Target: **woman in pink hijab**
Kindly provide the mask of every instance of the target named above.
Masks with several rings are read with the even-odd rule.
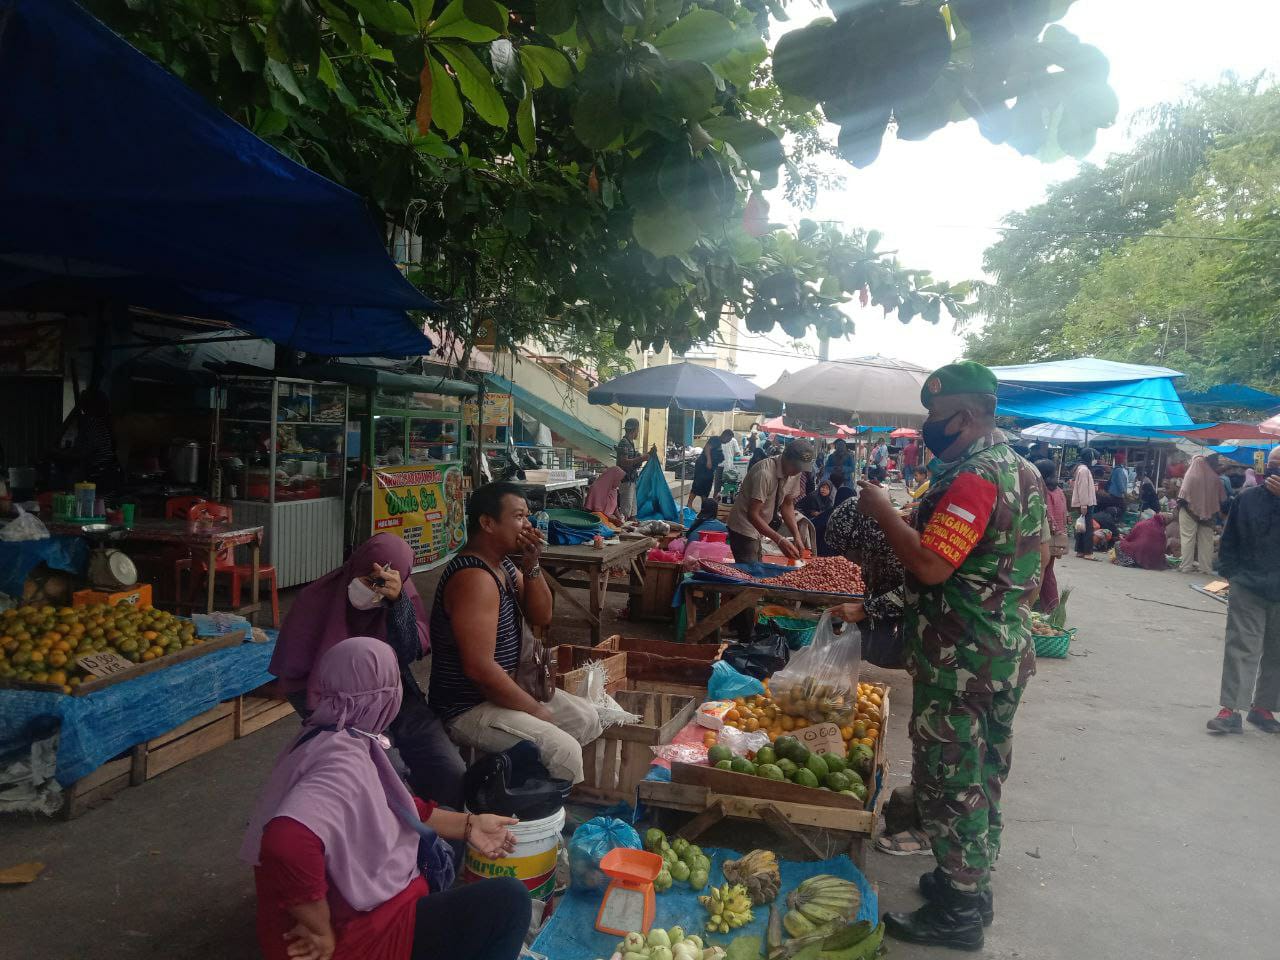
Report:
[[[616,465],[604,471],[589,487],[585,501],[585,508],[589,511],[600,513],[610,518],[617,518],[619,487],[625,476],[625,472]]]
[[[376,637],[390,647],[399,663],[403,701],[388,730],[394,744],[408,768],[410,782],[416,792],[454,810],[462,809],[465,763],[429,705],[409,666],[430,651],[426,612],[410,576],[414,551],[404,540],[392,534],[379,533],[358,546],[343,566],[313,582],[300,592],[283,623],[269,668],[301,716],[306,717],[313,667],[330,648],[352,636]]]
[[[352,637],[329,647],[311,673],[310,713],[301,732],[279,756],[246,833],[239,857],[255,866],[258,940],[267,960],[516,960],[530,921],[530,898],[524,884],[512,878],[493,879],[442,891],[431,890],[421,870],[420,843],[442,838],[465,841],[489,858],[505,857],[514,847],[510,818],[449,812],[414,797],[399,778],[386,753],[383,732],[400,710],[402,688],[396,656],[385,642],[371,637]]]

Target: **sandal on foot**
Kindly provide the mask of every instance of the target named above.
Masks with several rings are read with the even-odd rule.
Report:
[[[879,836],[876,841],[876,847],[880,852],[893,856],[920,855],[932,855],[931,843],[927,834],[921,830],[912,829],[894,834],[887,834]]]

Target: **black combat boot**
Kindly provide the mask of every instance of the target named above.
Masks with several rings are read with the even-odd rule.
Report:
[[[960,892],[943,883],[938,891],[941,896],[911,913],[886,913],[883,918],[888,935],[903,941],[927,945],[975,951],[982,949],[984,941],[983,922],[981,908],[981,894],[977,892]]]
[[[940,895],[940,890],[945,886],[946,882],[939,869],[935,867],[934,871],[923,873],[919,880],[919,891],[926,900],[932,902],[936,901]],[[979,906],[984,926],[989,926],[993,920],[993,893],[989,890],[979,892],[980,902]]]

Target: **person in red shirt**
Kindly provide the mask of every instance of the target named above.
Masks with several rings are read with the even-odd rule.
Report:
[[[489,859],[505,856],[514,846],[510,818],[450,812],[414,797],[398,776],[385,752],[389,743],[383,735],[401,707],[402,687],[396,655],[386,643],[372,637],[353,637],[330,647],[320,658],[311,675],[310,712],[299,735],[281,753],[249,825],[239,856],[255,866],[258,940],[265,960],[516,960],[530,923],[531,905],[528,889],[515,878],[493,879],[439,892],[431,891],[420,866],[451,873],[451,855],[440,839],[463,840]]]
[[[905,485],[909,489],[913,486],[916,469],[919,464],[919,446],[913,437],[903,450],[901,455],[902,473]]]

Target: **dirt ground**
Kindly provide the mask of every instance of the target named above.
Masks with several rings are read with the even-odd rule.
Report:
[[[1002,960],[1100,957],[1130,960],[1259,960],[1276,956],[1273,892],[1280,877],[1280,825],[1272,813],[1280,787],[1279,740],[1256,732],[1215,741],[1203,732],[1216,707],[1225,608],[1187,588],[1199,579],[1173,572],[1160,574],[1068,559],[1059,573],[1062,584],[1075,586],[1070,619],[1080,630],[1068,660],[1042,662],[1017,718],[1014,767],[1005,795],[1006,842],[995,880],[996,914],[984,955]],[[170,958],[254,958],[252,877],[235,858],[248,812],[278,749],[292,735],[291,723],[282,722],[147,782],[73,822],[24,817],[0,818],[0,867],[36,858],[48,865],[39,880],[27,886],[0,889],[0,957],[39,960]],[[920,901],[913,887],[930,858],[869,855],[868,870],[886,909],[912,908]],[[875,673],[894,687],[888,743],[893,784],[907,781],[909,685],[904,673]],[[629,634],[665,638],[671,627],[620,621],[623,596],[609,594],[610,619]],[[558,617],[553,638],[586,641],[585,625]],[[889,956],[904,960],[946,953],[894,944]],[[429,603],[432,583],[427,575],[418,584]]]

